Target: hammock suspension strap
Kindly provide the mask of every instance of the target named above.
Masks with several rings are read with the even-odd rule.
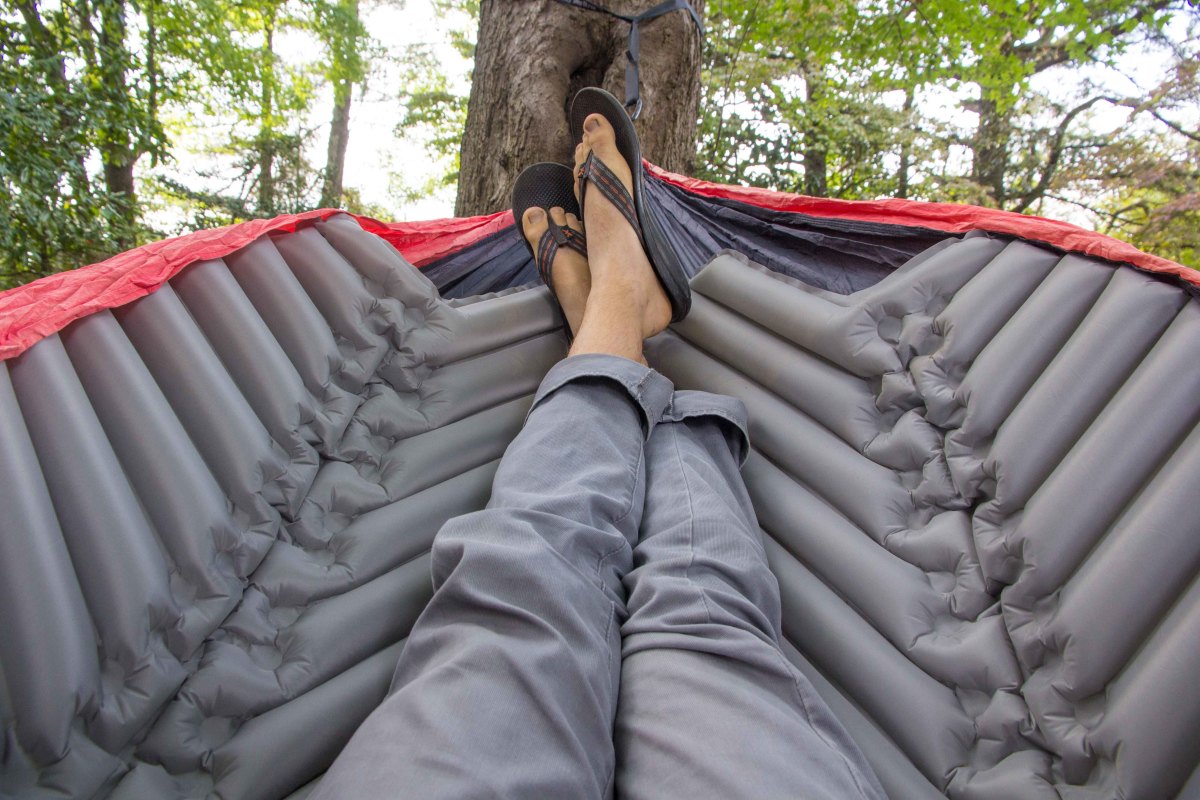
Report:
[[[695,24],[702,41],[705,33],[702,21],[696,11],[687,0],[667,0],[637,15],[628,15],[617,12],[591,0],[557,0],[562,4],[590,11],[599,12],[624,21],[630,24],[630,32],[627,51],[627,63],[625,81],[625,105],[632,119],[637,119],[641,112],[643,104],[640,94],[640,73],[639,69],[640,47],[640,24],[677,10],[686,10]]]

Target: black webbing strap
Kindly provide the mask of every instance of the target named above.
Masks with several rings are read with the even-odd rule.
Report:
[[[631,27],[627,52],[627,64],[625,84],[625,106],[629,111],[631,119],[637,119],[642,109],[642,101],[640,95],[640,74],[639,70],[640,42],[639,25],[676,10],[687,10],[695,24],[702,40],[704,36],[704,27],[699,15],[687,0],[667,0],[637,15],[628,15],[613,11],[591,0],[557,0],[562,4],[606,14],[629,23]]]

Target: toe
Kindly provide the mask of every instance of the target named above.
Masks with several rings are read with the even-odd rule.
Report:
[[[582,222],[575,214],[567,213],[566,215],[566,225],[571,228],[582,233],[583,229]]]
[[[599,158],[611,167],[614,161],[624,161],[617,149],[615,130],[609,121],[600,114],[591,114],[585,121],[584,143],[587,144],[589,150],[594,151]]]
[[[615,138],[615,133],[609,121],[602,114],[594,113],[585,118],[584,125],[583,142],[593,148],[599,143],[606,141],[612,142]]]
[[[564,209],[556,206],[550,209],[550,218],[560,227],[567,225],[567,216]]]
[[[534,206],[526,210],[522,218],[522,231],[532,247],[536,250],[539,240],[548,227],[546,213],[542,208]]]
[[[582,142],[576,149],[576,160],[577,166],[592,153],[612,171],[628,191],[632,192],[632,174],[629,166],[617,146],[615,129],[608,119],[601,114],[595,113],[587,116],[584,121],[584,130]],[[576,193],[578,196],[578,180],[576,180]]]

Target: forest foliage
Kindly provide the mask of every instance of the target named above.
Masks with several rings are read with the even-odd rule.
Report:
[[[892,197],[972,203],[1053,216],[1078,208],[1076,219],[1163,256],[1200,268],[1200,10],[1185,0],[993,0],[976,6],[953,0],[708,0],[696,174],[705,179],[849,199]],[[453,183],[467,100],[428,48],[390,49],[363,22],[371,7],[352,0],[0,0],[0,289],[183,230],[333,205],[382,216],[442,182]],[[343,184],[346,153],[354,147],[353,100],[383,63],[399,64],[403,80],[387,89],[403,112],[399,133],[418,136],[445,167],[443,176],[424,186],[400,187],[387,205],[364,207],[355,188]],[[206,157],[184,180],[159,169],[187,157],[182,138],[201,141]],[[315,46],[299,57],[279,46],[281,39],[299,31]],[[478,15],[478,0],[433,0],[436,9]],[[473,54],[473,30],[450,33],[462,56]],[[310,121],[318,100],[333,113],[317,126]],[[166,208],[176,228],[160,223]]]
[[[1156,0],[1106,0],[1094,2],[991,0],[979,6],[948,0],[711,0],[697,175],[711,179],[849,199],[893,197],[978,204],[1020,212],[1060,215],[1065,208],[1078,208],[1095,228],[1187,265],[1199,268],[1200,199],[1200,18],[1194,4]]]
[[[85,264],[175,231],[158,230],[148,219],[156,208],[172,206],[188,228],[205,227],[346,202],[340,177],[353,87],[363,81],[379,49],[361,24],[357,0],[168,0],[0,0],[0,288],[59,270]],[[171,131],[202,131],[210,162],[219,166],[220,188],[214,190],[206,166],[195,169],[193,183],[169,178],[154,169],[185,155]],[[311,164],[304,154],[315,131],[304,122],[320,91],[334,94],[327,163]],[[284,58],[278,45],[280,36],[297,29],[308,32],[321,49],[306,60]]]

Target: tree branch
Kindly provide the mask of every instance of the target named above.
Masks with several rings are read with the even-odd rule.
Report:
[[[1145,109],[1153,117],[1171,129],[1193,141],[1200,142],[1200,133],[1195,133],[1185,130],[1178,124],[1164,117],[1154,109]]]
[[[1035,74],[1070,60],[1069,48],[1070,40],[1065,38],[1049,41],[1052,31],[1045,31],[1039,39],[1031,43],[1014,46],[1013,51],[1025,61],[1032,62]],[[1147,5],[1140,8],[1131,15],[1123,18],[1102,29],[1104,40],[1109,40],[1126,32],[1126,25],[1131,21],[1140,22],[1157,12],[1165,9],[1171,5],[1173,0],[1155,0]]]
[[[66,79],[66,63],[57,39],[42,20],[35,3],[31,0],[20,0],[15,3],[25,22],[29,39],[40,59],[47,59],[54,68],[44,70],[48,83],[68,95]]]
[[[1097,208],[1081,201],[1054,194],[1048,193],[1043,197],[1079,207],[1084,210],[1102,217],[1112,217],[1112,213]]]
[[[1096,98],[1120,107],[1128,108],[1136,114],[1144,112],[1149,114],[1172,130],[1193,141],[1200,142],[1200,133],[1192,132],[1184,128],[1179,124],[1165,117],[1149,105],[1157,99],[1161,99],[1161,92],[1158,97],[1141,100],[1133,98],[1121,98],[1106,96]]]
[[[1064,140],[1068,128],[1076,117],[1097,103],[1107,98],[1101,97],[1094,97],[1070,110],[1059,124],[1052,139],[1050,155],[1038,181],[1029,191],[1023,194],[1012,210],[1022,212],[1038,198],[1045,193],[1057,169],[1062,156]]]

